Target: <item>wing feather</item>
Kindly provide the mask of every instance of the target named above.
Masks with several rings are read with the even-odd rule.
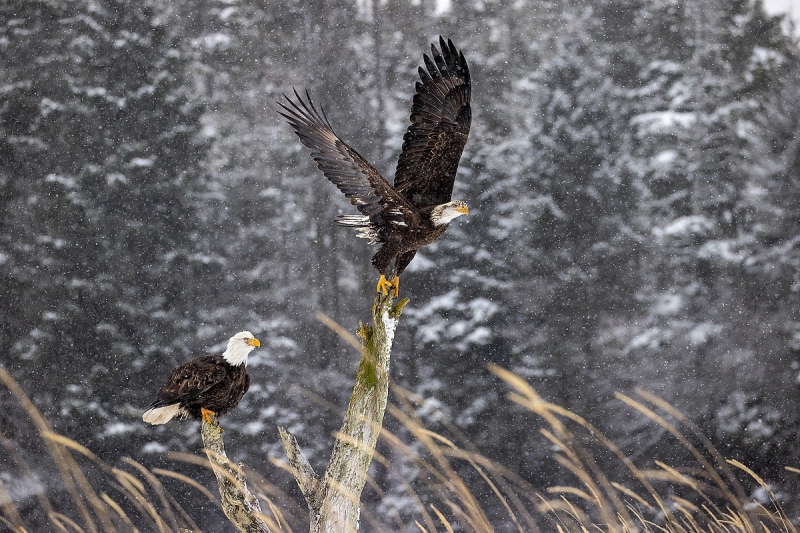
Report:
[[[177,403],[192,399],[207,391],[225,378],[226,371],[221,362],[223,358],[216,356],[207,356],[194,359],[176,368],[167,383],[159,392],[156,400],[150,407],[158,407]]]
[[[279,112],[293,128],[303,144],[312,150],[311,155],[327,179],[338,187],[362,215],[369,217],[370,221],[378,224],[399,218],[406,221],[419,220],[419,214],[415,208],[386,181],[374,167],[336,135],[323,111],[319,113],[306,91],[306,101],[294,90],[296,101],[284,96],[289,105],[279,102],[283,112]]]
[[[471,121],[471,82],[469,70],[463,55],[448,38],[447,42],[440,36],[438,50],[435,44],[431,45],[431,57],[425,54],[423,58],[425,68],[419,67],[420,79],[417,83],[410,116],[411,124],[404,136],[404,143],[395,173],[394,188],[418,208],[445,203],[451,200],[453,186],[459,161],[468,137]]]

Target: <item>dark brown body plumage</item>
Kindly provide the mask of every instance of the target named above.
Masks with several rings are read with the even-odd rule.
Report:
[[[158,393],[157,400],[150,405],[150,409],[171,405],[178,403],[181,409],[181,416],[201,421],[201,408],[213,411],[218,415],[224,414],[236,407],[250,386],[250,379],[244,364],[236,366],[229,364],[221,355],[215,355],[196,358],[176,368],[167,383]]]
[[[435,225],[430,216],[434,208],[450,202],[458,165],[469,134],[471,119],[471,84],[469,70],[463,55],[451,42],[440,37],[438,50],[435,44],[431,45],[431,56],[424,55],[425,68],[420,66],[410,121],[396,169],[394,185],[390,185],[373,166],[335,134],[324,113],[317,110],[306,92],[305,100],[295,91],[296,100],[286,98],[288,105],[280,104],[284,111],[282,115],[294,129],[303,144],[312,150],[311,155],[324,175],[344,193],[361,214],[341,216],[336,223],[355,228],[359,236],[381,246],[372,259],[373,265],[383,274],[393,266],[395,275],[399,276],[412,260],[418,248],[436,241],[444,232],[448,224]],[[462,213],[466,214],[466,205],[459,201]]]
[[[386,231],[381,246],[372,259],[372,263],[379,272],[385,273],[394,259],[395,263],[395,275],[399,276],[415,256],[417,249],[432,243],[442,236],[449,225],[435,226],[428,219],[424,219],[418,227],[402,227],[396,228],[392,231]]]

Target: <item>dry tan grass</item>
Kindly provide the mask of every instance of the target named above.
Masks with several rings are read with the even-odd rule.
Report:
[[[509,398],[546,422],[540,433],[556,450],[552,459],[574,478],[575,484],[537,488],[502,465],[486,457],[447,420],[439,421],[450,436],[429,430],[415,411],[421,399],[398,387],[392,387],[398,402],[389,406],[388,414],[401,424],[408,437],[402,438],[384,429],[380,438],[393,459],[376,454],[376,462],[385,470],[413,468],[427,484],[401,482],[401,487],[417,510],[410,523],[397,513],[379,516],[367,506],[362,506],[362,522],[375,532],[491,532],[500,520],[504,531],[623,532],[714,532],[737,533],[774,532],[798,533],[798,517],[787,516],[768,483],[741,462],[724,459],[697,427],[671,406],[645,391],[637,391],[635,398],[617,394],[621,404],[642,414],[666,431],[695,461],[694,468],[678,468],[654,459],[649,469],[638,468],[618,447],[581,416],[543,400],[527,382],[500,367],[490,367],[510,388]],[[56,508],[44,491],[36,496],[41,515],[49,519],[49,530],[68,532],[143,531],[199,531],[196,522],[161,481],[168,479],[196,492],[196,497],[219,505],[215,487],[209,488],[178,471],[147,467],[127,457],[115,458],[113,465],[70,438],[55,433],[34,404],[1,366],[0,381],[27,414],[50,456],[70,501],[66,508]],[[273,531],[290,532],[306,528],[305,510],[290,496],[257,472],[246,471],[252,492],[262,501],[263,519]],[[0,524],[14,533],[32,531],[26,517],[15,505],[6,486],[0,483]],[[629,475],[624,479],[612,479],[598,466],[584,436],[592,434],[593,442],[617,457]],[[33,473],[22,446],[0,435],[0,444],[13,464],[28,477]],[[741,479],[757,483],[770,498],[766,505],[748,500]],[[208,467],[207,457],[171,452],[166,458],[180,464]],[[368,487],[379,501],[384,495],[380,485],[370,478]],[[786,466],[788,474],[800,474],[798,467]],[[494,519],[490,518],[487,507],[494,509]],[[283,460],[271,462],[285,468]],[[700,450],[692,442],[702,443]]]

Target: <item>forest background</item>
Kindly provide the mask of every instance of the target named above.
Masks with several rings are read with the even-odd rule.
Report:
[[[390,178],[399,152],[422,54],[439,34],[450,37],[465,54],[473,75],[473,124],[453,196],[467,200],[471,212],[417,257],[403,278],[402,296],[410,298],[395,343],[392,378],[421,398],[417,413],[432,429],[456,428],[485,454],[540,488],[570,479],[552,461],[537,418],[506,400],[507,387],[486,369],[493,362],[528,380],[546,399],[585,415],[636,460],[682,459],[650,420],[621,409],[612,393],[641,387],[667,400],[689,415],[728,457],[737,458],[773,485],[789,510],[797,509],[798,479],[783,469],[800,455],[800,142],[800,67],[797,44],[782,18],[766,15],[760,2],[741,0],[452,1],[378,0],[203,0],[163,3],[146,0],[11,0],[0,3],[0,359],[58,430],[104,457],[131,456],[151,467],[165,464],[164,451],[197,451],[201,439],[194,423],[150,428],[139,417],[174,366],[196,355],[220,352],[231,334],[249,328],[263,343],[250,359],[253,386],[238,409],[223,420],[232,454],[292,492],[292,479],[268,460],[283,456],[276,425],[285,425],[301,440],[312,461],[324,461],[339,420],[329,409],[346,405],[358,354],[314,317],[321,311],[352,332],[370,307],[377,275],[368,262],[373,249],[331,221],[352,208],[314,167],[307,153],[276,112],[276,100],[294,87],[305,88],[325,110],[336,132]],[[385,494],[369,493],[365,504],[410,518],[413,507],[399,486],[424,475],[410,467],[388,470],[378,463],[372,474]],[[34,433],[9,395],[0,392],[0,426],[8,439],[34,448]],[[41,485],[21,482],[13,495],[21,509]],[[13,463],[0,461],[3,475],[20,479]],[[204,525],[212,530],[224,517],[212,514]]]

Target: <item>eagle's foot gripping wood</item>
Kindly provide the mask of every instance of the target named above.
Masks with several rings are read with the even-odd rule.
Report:
[[[387,280],[385,276],[382,273],[377,286],[376,291],[381,294],[388,295],[389,294],[389,290],[392,286],[392,283]]]
[[[216,418],[216,413],[203,407],[201,409],[202,421],[212,425],[218,425]]]
[[[388,295],[392,294],[392,297],[396,298],[399,293],[399,276],[394,276],[391,281],[386,279],[385,275],[382,274],[377,285],[376,291],[381,294],[389,296]]]

